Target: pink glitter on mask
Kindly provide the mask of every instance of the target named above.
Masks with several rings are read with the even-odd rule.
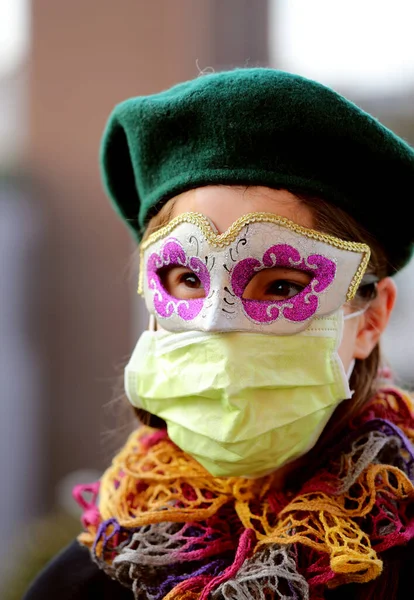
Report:
[[[247,258],[239,262],[233,269],[231,283],[234,293],[240,298],[246,315],[255,321],[261,323],[268,323],[273,322],[279,318],[281,314],[288,320],[298,322],[308,319],[314,315],[318,308],[319,301],[318,295],[330,285],[334,279],[336,272],[336,266],[334,262],[318,254],[313,254],[306,258],[302,258],[298,250],[287,244],[279,244],[271,247],[263,254],[262,262],[253,258]],[[258,300],[242,298],[247,285],[256,273],[264,269],[273,267],[293,268],[312,275],[312,279],[304,289],[293,297],[281,300]]]
[[[194,256],[188,257],[179,242],[173,238],[168,238],[159,253],[152,253],[149,258],[147,264],[147,276],[148,288],[152,291],[153,295],[154,308],[159,316],[166,318],[176,314],[186,321],[194,319],[200,312],[204,304],[205,298],[201,298],[185,300],[179,299],[172,296],[167,292],[163,285],[158,273],[160,269],[166,266],[180,266],[190,268],[200,280],[205,292],[206,297],[210,289],[210,278],[208,270],[204,264],[198,257]]]

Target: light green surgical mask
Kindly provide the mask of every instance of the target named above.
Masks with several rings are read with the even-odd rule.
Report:
[[[347,376],[337,352],[342,335],[343,315],[341,310],[329,316],[314,319],[307,329],[297,334],[285,336],[243,332],[209,333],[197,331],[174,333],[163,331],[147,331],[142,334],[125,370],[125,390],[131,403],[165,420],[171,440],[183,450],[192,456],[214,476],[234,476],[259,477],[268,474],[307,452],[314,445],[337,405],[343,400],[351,397]]]

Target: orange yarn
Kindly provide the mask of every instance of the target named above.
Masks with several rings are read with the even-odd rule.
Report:
[[[138,443],[154,431],[147,427],[143,427],[131,434],[124,448],[114,459],[111,467],[106,471],[101,480],[100,501],[99,509],[103,520],[113,517],[124,527],[133,527],[166,521],[174,522],[199,521],[204,520],[216,513],[221,506],[235,498],[240,498],[246,501],[257,496],[263,483],[256,480],[237,478],[214,478],[198,463],[168,440],[162,440],[147,453]],[[269,485],[265,482],[266,491]]]
[[[129,528],[168,521],[172,522],[203,521],[213,515],[227,502],[233,502],[237,513],[244,527],[255,530],[259,542],[257,548],[266,544],[290,544],[298,542],[329,555],[331,568],[338,576],[335,580],[335,586],[345,582],[365,582],[379,576],[383,565],[371,545],[369,539],[354,519],[368,514],[374,505],[377,494],[382,493],[397,499],[405,499],[414,494],[413,485],[402,471],[392,466],[373,464],[363,471],[349,492],[336,496],[330,496],[322,492],[309,492],[296,497],[276,516],[270,507],[265,495],[272,485],[272,476],[256,480],[241,478],[214,478],[193,459],[165,438],[147,452],[139,443],[154,431],[145,427],[131,435],[122,451],[118,454],[102,478],[99,508],[103,520],[115,517],[122,526]],[[79,540],[89,545],[97,533],[91,526],[89,535],[84,533]],[[195,598],[194,592],[186,592],[182,599]]]
[[[302,493],[294,497],[281,492],[275,494],[275,475],[257,479],[212,477],[202,466],[172,443],[164,433],[157,433],[149,427],[143,427],[131,434],[126,444],[102,477],[99,498],[99,510],[101,522],[108,522],[105,530],[107,538],[104,543],[97,524],[91,524],[78,538],[81,543],[94,549],[95,555],[110,565],[113,558],[105,547],[111,534],[118,535],[111,518],[124,530],[168,523],[184,524],[207,523],[213,516],[223,520],[222,510],[232,510],[242,530],[250,530],[257,538],[253,556],[273,547],[291,548],[302,545],[318,555],[318,561],[324,561],[324,586],[333,587],[352,582],[363,583],[378,577],[382,570],[382,562],[375,550],[404,542],[412,533],[413,524],[405,520],[409,503],[414,500],[414,486],[405,473],[395,466],[374,462],[384,444],[395,438],[378,430],[367,430],[366,437],[355,438],[348,453],[337,455],[332,471],[321,472],[304,486]],[[411,400],[390,390],[380,394],[365,409],[353,426],[363,429],[364,423],[387,418],[401,426],[408,438],[414,439],[414,421]],[[199,600],[212,576],[200,576],[178,583],[164,596],[164,600]],[[388,518],[387,531],[390,538],[395,534],[395,541],[383,543],[381,529]],[[401,445],[400,454],[404,458],[407,446]]]

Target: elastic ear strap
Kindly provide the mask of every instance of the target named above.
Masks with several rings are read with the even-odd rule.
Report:
[[[346,374],[348,379],[349,381],[351,377],[355,366],[355,361],[354,357],[351,361]]]
[[[149,317],[148,331],[152,331],[152,332],[157,330],[157,324],[155,318],[153,314],[152,313]]]
[[[348,314],[343,316],[344,321],[354,318],[355,318],[365,313],[368,307],[364,307],[364,308],[354,312]]]

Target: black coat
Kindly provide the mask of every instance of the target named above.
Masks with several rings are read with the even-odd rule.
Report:
[[[55,557],[37,577],[27,591],[22,600],[95,600],[134,600],[133,592],[118,582],[113,580],[95,565],[90,557],[89,551],[75,540]],[[377,580],[379,585],[388,586],[389,592],[385,590],[385,598],[396,600],[412,600],[414,596],[414,539],[410,544],[393,552],[388,556],[385,564],[387,569],[394,570],[399,583],[393,583],[393,578],[387,578],[385,582],[382,576]],[[326,600],[346,600],[361,599],[365,597],[363,589],[367,584],[349,584],[326,592]],[[375,593],[370,598],[376,599]]]

